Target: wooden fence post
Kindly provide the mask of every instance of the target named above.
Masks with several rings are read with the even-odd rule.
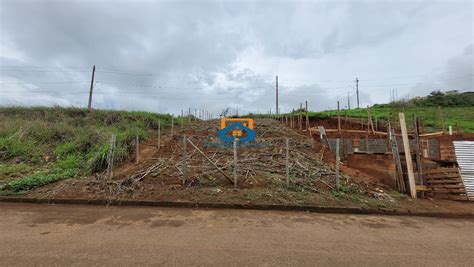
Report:
[[[171,136],[173,139],[174,133],[174,115],[172,115],[171,120]]]
[[[341,125],[340,110],[340,103],[341,102],[337,101],[337,112],[338,128],[338,132],[340,135],[341,131]]]
[[[191,122],[192,115],[191,110],[191,108],[189,108],[188,113],[188,117],[189,115],[188,120],[188,124],[192,123]]]
[[[114,154],[116,143],[116,135],[114,134],[112,134],[110,147],[109,151],[108,158],[107,178],[110,179],[113,177],[113,172],[114,158]]]
[[[421,148],[419,134],[418,120],[415,114],[413,114],[414,133],[415,147],[415,155],[417,170],[418,176],[420,183],[420,185],[424,185],[423,176],[423,164],[421,154],[422,149]],[[424,192],[421,192],[421,196],[423,199],[424,195]]]
[[[305,111],[306,115],[305,113],[306,121],[306,130],[308,130],[310,128],[309,121],[308,108],[307,101],[305,101]]]
[[[185,184],[187,177],[187,151],[186,146],[187,140],[186,142],[186,137],[184,134],[183,139],[183,149],[182,154],[183,152],[182,159],[182,164],[183,172],[182,185],[186,185]]]
[[[336,187],[338,191],[340,188],[340,173],[339,169],[340,161],[340,156],[339,152],[340,144],[340,138],[336,139]]]
[[[185,111],[181,110],[181,129],[183,129],[184,125],[184,112]]]
[[[237,140],[234,139],[233,146],[234,159],[233,164],[233,174],[234,184],[234,188],[237,188]]]
[[[158,120],[158,145],[157,143],[158,147],[158,151],[160,149],[161,145],[161,122],[162,121]]]
[[[286,174],[286,185],[288,189],[289,187],[290,182],[289,173],[289,138],[285,138],[286,148],[285,152],[285,156]]]
[[[400,124],[401,128],[402,136],[403,143],[407,169],[408,173],[408,191],[410,192],[410,196],[415,199],[417,198],[416,191],[416,187],[414,175],[413,170],[413,164],[411,155],[407,129],[405,119],[405,114],[403,113],[399,113]]]
[[[137,131],[136,138],[135,142],[136,140],[135,144],[136,142],[136,164],[140,163],[139,162],[140,157],[139,152],[140,154],[139,147],[139,140],[138,129]]]

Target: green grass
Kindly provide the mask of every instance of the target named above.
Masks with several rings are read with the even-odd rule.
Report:
[[[102,171],[107,167],[107,157],[112,133],[116,134],[117,138],[114,159],[118,163],[129,157],[129,153],[137,133],[142,140],[149,136],[151,131],[156,131],[159,119],[163,128],[171,124],[171,116],[167,115],[144,112],[136,112],[101,110],[89,111],[85,109],[73,108],[57,108],[35,107],[31,108],[13,107],[2,107],[0,111],[0,186],[1,194],[24,192],[59,180],[82,176]]]
[[[408,128],[412,128],[414,114],[420,119],[425,131],[430,132],[440,131],[451,125],[454,130],[470,133],[474,133],[474,107],[445,107],[441,108],[441,114],[438,107],[392,107],[384,105],[376,105],[370,108],[373,119],[375,120],[375,116],[379,120],[389,121],[393,123],[398,123],[398,112],[404,112],[407,120]],[[341,116],[346,116],[356,118],[362,118],[367,119],[368,115],[368,108],[360,108],[362,109],[341,110],[340,112]],[[337,111],[331,110],[332,111],[314,112],[310,112],[309,117],[321,119],[337,115]]]

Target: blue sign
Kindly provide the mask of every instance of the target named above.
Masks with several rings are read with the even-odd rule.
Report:
[[[233,142],[237,139],[238,142],[249,142],[255,140],[256,134],[256,132],[252,129],[243,125],[243,124],[239,122],[236,122],[229,125],[222,129],[218,132],[220,138],[222,142]],[[238,137],[239,135],[235,134],[239,131],[241,131],[246,132],[246,136],[242,137]],[[229,136],[228,137],[228,133],[231,132],[231,135]]]

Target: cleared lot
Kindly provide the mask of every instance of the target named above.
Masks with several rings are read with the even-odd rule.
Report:
[[[155,264],[178,265],[303,265],[312,266],[316,264],[347,265],[469,265],[474,261],[474,220],[458,219],[317,214],[313,213],[237,210],[210,210],[134,207],[113,207],[0,203],[0,265],[88,265],[92,264],[105,265]]]

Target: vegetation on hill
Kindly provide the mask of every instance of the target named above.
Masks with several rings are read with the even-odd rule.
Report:
[[[398,103],[391,103],[392,107],[394,105],[426,107],[435,107],[439,106],[444,107],[474,107],[474,92],[459,93],[456,91],[449,92],[433,91],[428,96],[424,97],[413,98],[409,100]]]
[[[367,119],[369,111],[369,109],[373,119],[389,121],[398,125],[398,113],[404,112],[407,120],[407,125],[409,129],[413,124],[413,115],[420,119],[425,132],[446,131],[448,126],[452,126],[453,130],[463,132],[474,133],[474,92],[459,93],[457,92],[444,93],[436,91],[427,96],[393,102],[386,104],[376,104],[369,108],[363,108],[347,110],[340,110],[340,116]],[[310,118],[322,119],[338,115],[336,110],[329,110],[318,112],[309,112]],[[304,110],[298,110],[296,114],[304,113]]]
[[[0,108],[0,190],[2,194],[21,193],[46,184],[67,178],[78,177],[101,171],[107,168],[107,158],[110,145],[111,134],[116,133],[116,149],[114,155],[116,163],[127,158],[137,133],[140,139],[145,139],[153,129],[157,129],[158,119],[163,127],[171,123],[171,116],[144,112],[133,112],[102,110],[89,111],[85,109],[73,108],[55,108],[36,107],[32,108],[10,107]]]

